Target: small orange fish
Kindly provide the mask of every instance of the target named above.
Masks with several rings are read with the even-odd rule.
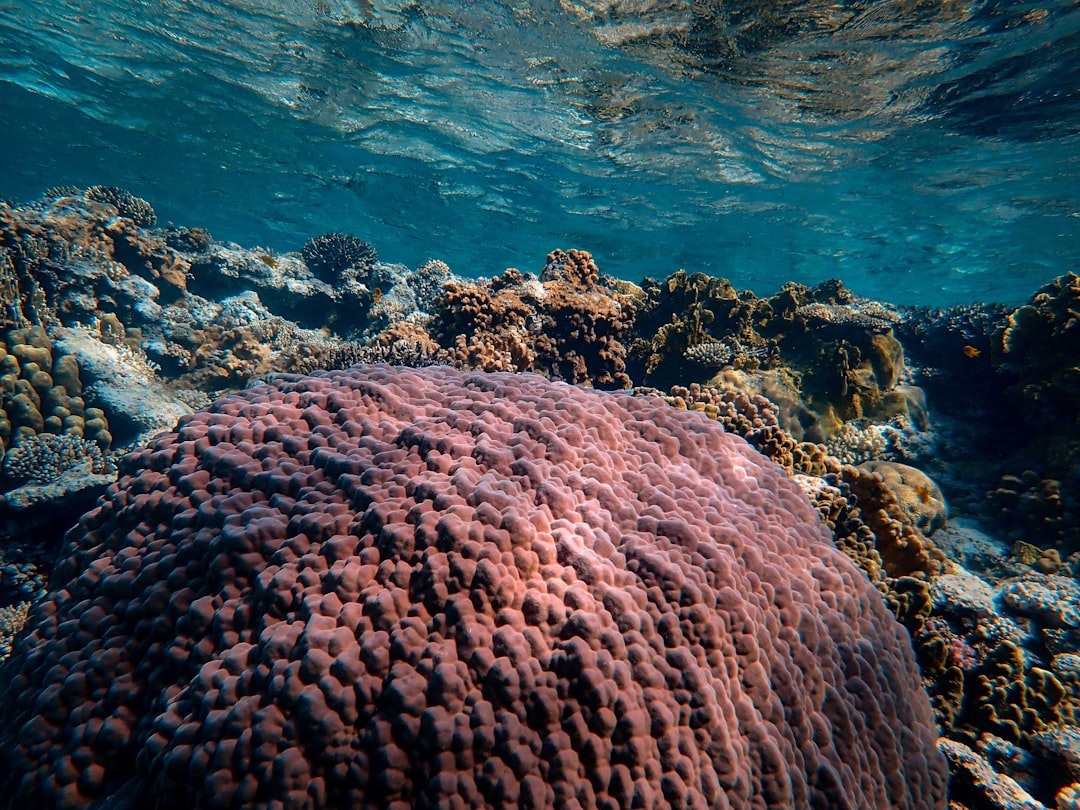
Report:
[[[373,292],[373,303],[378,303],[381,299],[383,295],[381,288],[376,287]]]
[[[982,352],[977,348],[970,345],[965,345],[962,350],[965,356],[969,358],[976,358],[980,356]]]

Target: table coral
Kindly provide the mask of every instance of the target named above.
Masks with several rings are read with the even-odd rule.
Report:
[[[9,698],[0,709],[0,792],[9,807],[86,807],[124,787],[140,807],[716,807],[945,808],[946,771],[908,641],[867,579],[836,549],[802,493],[783,471],[701,414],[677,411],[657,398],[589,391],[531,376],[361,367],[309,377],[293,376],[221,400],[128,458],[123,479],[71,534],[50,594],[1,675]]]

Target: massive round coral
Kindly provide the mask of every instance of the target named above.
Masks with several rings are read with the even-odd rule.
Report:
[[[559,808],[943,808],[946,775],[908,640],[864,576],[834,546],[806,499],[777,467],[700,413],[675,411],[660,399],[589,391],[534,376],[364,366],[307,377],[293,376],[219,401],[130,457],[118,486],[73,530],[51,594],[2,673],[5,697],[0,715],[0,792],[8,807],[86,807],[112,793],[111,807],[182,808],[554,807]]]

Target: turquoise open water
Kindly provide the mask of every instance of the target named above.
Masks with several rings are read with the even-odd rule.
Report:
[[[765,295],[789,279],[809,284],[838,276],[863,295],[932,306],[979,300],[1018,303],[1055,275],[1080,267],[1080,12],[1076,3],[738,0],[732,4],[611,0],[422,2],[312,0],[261,5],[247,2],[9,0],[0,6],[0,196],[23,201],[59,184],[122,186],[153,203],[161,220],[208,228],[215,237],[285,252],[323,230],[347,230],[377,245],[382,259],[414,265],[439,257],[462,275],[492,275],[509,266],[536,271],[553,247],[589,249],[605,271],[632,281],[684,269],[716,273]]]

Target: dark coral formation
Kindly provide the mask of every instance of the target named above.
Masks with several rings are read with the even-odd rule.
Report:
[[[992,360],[1008,403],[1015,409],[1015,420],[1023,423],[1024,431],[1009,431],[1015,438],[1008,454],[1010,468],[998,469],[1007,476],[989,491],[984,507],[992,517],[1007,511],[1007,530],[1028,532],[1025,538],[1041,547],[1055,549],[1063,558],[1080,554],[1080,539],[1074,518],[1080,514],[1080,496],[1076,495],[1080,478],[1080,376],[1080,276],[1071,272],[1042,287],[1026,304],[1012,311],[992,337]]]
[[[1032,423],[1050,427],[1063,420],[1068,430],[1077,431],[1077,417],[1080,412],[1080,374],[1075,361],[1080,354],[1080,276],[1069,272],[1040,289],[1028,303],[1014,310],[994,337],[993,354],[1000,369],[1012,376],[1011,392],[1023,405]]]
[[[317,377],[293,377],[222,400],[128,459],[125,478],[71,534],[53,592],[2,673],[8,697],[0,711],[0,791],[10,807],[85,807],[124,786],[139,807],[290,806],[705,807],[945,808],[945,769],[907,639],[867,580],[835,549],[804,497],[781,470],[700,414],[679,412],[656,398],[590,392],[528,376],[360,367]]]
[[[373,246],[355,236],[338,232],[329,232],[309,239],[302,247],[301,254],[306,264],[316,276],[325,281],[332,283],[349,269],[370,267],[377,261],[377,252]]]
[[[1025,305],[1010,309],[993,305],[956,307],[949,310],[911,313],[899,335],[920,361],[932,367],[923,374],[937,410],[952,419],[954,453],[968,451],[953,464],[964,473],[954,497],[974,512],[981,512],[991,526],[1014,542],[1027,542],[1080,563],[1080,536],[1075,525],[1080,512],[1078,492],[1080,461],[1080,375],[1075,361],[1080,351],[1080,276],[1069,272],[1039,289]]]
[[[1053,553],[1060,559],[1080,552],[1080,500],[1071,486],[1055,479],[1043,478],[1032,470],[1025,470],[1019,475],[1003,475],[992,490],[988,490],[981,506],[981,512],[1007,539],[1015,544],[1023,542]]]
[[[736,291],[728,280],[695,273],[680,271],[659,282],[646,278],[643,283],[644,302],[636,322],[634,339],[630,347],[631,373],[636,381],[662,388],[692,380],[696,360],[686,354],[699,344],[717,342],[729,335],[747,346],[761,346],[764,339],[751,328],[758,299],[750,291]]]
[[[152,227],[156,223],[157,217],[150,203],[143,199],[122,188],[102,185],[97,185],[86,189],[86,199],[108,204],[116,208],[121,217],[131,220],[136,226],[144,228]]]
[[[601,388],[629,388],[624,343],[635,315],[633,302],[602,277],[590,254],[576,250],[551,252],[539,279],[512,268],[489,282],[460,282],[447,284],[435,304],[435,316],[430,326],[431,335],[445,351],[448,360],[459,367],[493,371],[535,371],[560,380]]]

